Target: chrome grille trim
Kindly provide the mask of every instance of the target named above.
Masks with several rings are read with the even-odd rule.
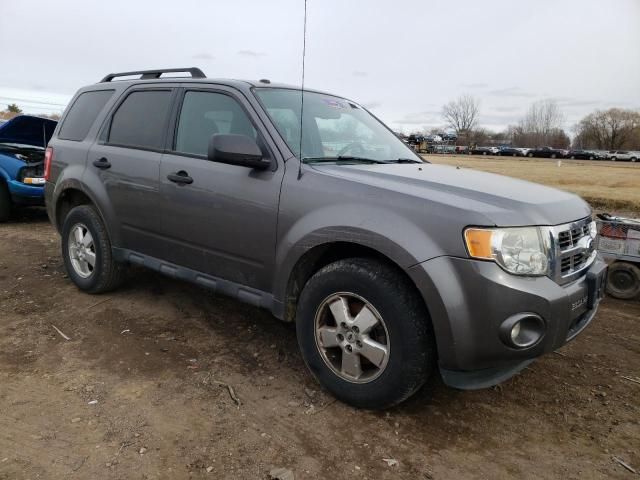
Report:
[[[590,235],[590,225],[592,220],[589,216],[577,221],[552,227],[545,227],[550,256],[549,262],[550,268],[549,277],[557,283],[562,285],[570,282],[581,276],[592,264],[597,254],[595,250],[595,240]]]

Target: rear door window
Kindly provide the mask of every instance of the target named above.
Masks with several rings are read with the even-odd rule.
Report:
[[[157,150],[163,149],[170,108],[172,90],[143,90],[130,93],[114,114],[111,123],[107,143],[120,146]]]
[[[175,148],[177,152],[203,156],[207,155],[209,140],[214,133],[228,134],[239,134],[257,138],[257,132],[246,113],[237,101],[230,96],[222,93],[198,91],[186,91],[178,122]]]
[[[77,97],[66,116],[58,134],[58,138],[65,140],[83,141],[98,115],[112,96],[115,90],[85,91]]]

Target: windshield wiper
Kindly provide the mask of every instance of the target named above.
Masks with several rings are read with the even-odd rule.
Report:
[[[348,161],[370,163],[383,164],[389,162],[364,157],[350,156],[337,156],[333,157],[307,157],[303,158],[303,163],[314,162],[320,163],[323,162],[331,162]]]
[[[399,159],[392,160],[386,163],[426,163],[415,159],[407,158],[397,158]]]

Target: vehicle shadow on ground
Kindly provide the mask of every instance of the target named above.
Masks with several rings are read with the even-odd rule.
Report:
[[[224,351],[241,374],[251,376],[256,362],[252,354],[259,353],[269,375],[276,375],[291,379],[290,383],[303,382],[291,388],[321,388],[306,367],[298,348],[295,324],[278,320],[267,311],[212,292],[196,285],[167,277],[140,267],[135,267],[130,270],[126,283],[117,291],[128,296],[142,294],[160,297],[172,304],[181,315],[203,319],[205,328],[211,333],[211,341],[199,354],[214,357]],[[427,405],[448,405],[467,392],[451,389],[444,384],[436,366],[427,383],[407,401],[391,410],[412,416],[421,414]],[[185,335],[196,335],[196,331],[187,331]],[[329,402],[333,398],[326,392]],[[251,332],[248,338],[244,332]],[[166,327],[158,324],[158,329]]]
[[[45,207],[28,207],[26,208],[19,208],[12,210],[9,220],[3,224],[29,224],[44,223],[49,221]]]
[[[150,295],[172,305],[177,313],[199,321],[200,326],[211,333],[200,353],[203,357],[220,355],[221,347],[239,373],[253,377],[256,362],[254,355],[259,354],[264,370],[269,374],[291,379],[291,388],[302,390],[306,388],[321,389],[305,365],[298,348],[295,324],[280,321],[267,311],[212,292],[195,285],[166,277],[158,273],[140,267],[131,268],[126,283],[116,292],[122,295]],[[412,415],[417,414],[437,396],[439,403],[447,403],[464,392],[455,391],[444,385],[436,368],[428,382],[408,401],[393,409]],[[184,324],[185,335],[198,335]],[[333,398],[326,392],[328,402]],[[158,324],[158,330],[166,327]]]

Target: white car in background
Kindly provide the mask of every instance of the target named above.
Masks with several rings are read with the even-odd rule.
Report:
[[[640,157],[640,152],[630,151],[616,150],[618,151],[610,151],[608,157],[612,161],[620,160],[636,162]]]

